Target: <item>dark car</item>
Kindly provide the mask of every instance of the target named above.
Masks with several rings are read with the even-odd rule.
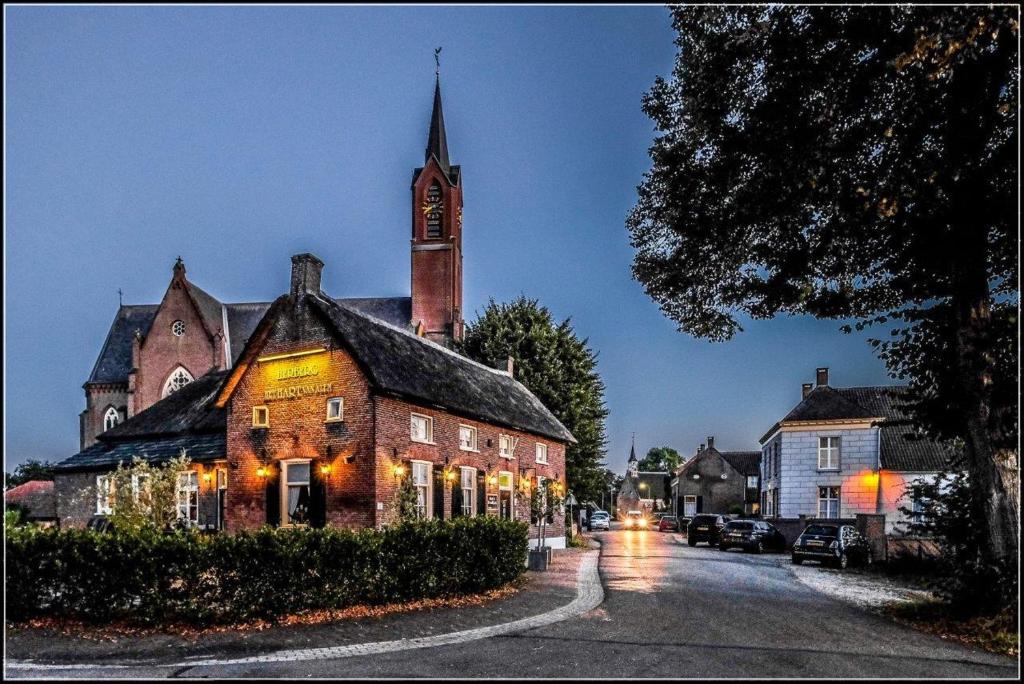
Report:
[[[807,560],[815,560],[841,568],[846,568],[849,563],[872,564],[872,554],[870,543],[852,525],[820,524],[811,524],[801,534],[794,543],[792,551],[792,563],[798,565]]]
[[[718,548],[724,551],[732,548],[739,547],[747,551],[758,553],[771,549],[781,551],[785,549],[786,543],[785,537],[772,525],[764,521],[752,520],[735,520],[727,523],[721,533]]]
[[[687,526],[687,542],[689,546],[694,546],[700,542],[706,542],[711,546],[717,546],[721,531],[729,520],[728,516],[717,514],[700,514],[693,517]]]
[[[658,521],[657,528],[659,532],[672,531],[677,531],[678,529],[677,517],[673,515],[665,515]]]

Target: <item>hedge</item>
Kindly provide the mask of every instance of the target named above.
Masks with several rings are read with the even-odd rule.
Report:
[[[6,620],[18,623],[40,615],[100,622],[121,619],[146,624],[185,622],[197,624],[232,623],[275,618],[304,611],[472,594],[501,586],[521,575],[527,551],[527,525],[489,516],[442,521],[409,522],[381,530],[307,529],[277,529],[266,527],[254,532],[208,535],[191,532],[102,533],[88,530],[58,530],[30,527],[6,529]]]

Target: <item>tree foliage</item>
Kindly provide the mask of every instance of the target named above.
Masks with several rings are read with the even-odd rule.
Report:
[[[521,296],[512,302],[499,304],[491,300],[481,315],[467,327],[461,351],[472,359],[493,367],[504,368],[509,357],[514,359],[514,377],[531,391],[569,430],[578,441],[566,446],[566,474],[567,488],[581,501],[599,499],[604,482],[602,471],[605,441],[605,419],[608,413],[604,400],[604,384],[597,371],[597,354],[588,348],[587,341],[577,337],[568,319],[556,324],[550,312],[535,300]]]
[[[5,472],[5,489],[9,489],[26,483],[30,481],[39,480],[53,481],[54,477],[53,471],[55,464],[48,461],[43,461],[36,459],[30,459],[18,465],[12,473]]]
[[[1018,544],[1017,359],[1018,9],[987,6],[772,7],[673,7],[678,52],[672,79],[659,78],[642,103],[660,131],[650,150],[653,162],[627,223],[636,251],[632,273],[682,331],[721,342],[741,330],[740,315],[762,319],[785,313],[856,321],[856,327],[877,326],[880,338],[871,341],[893,376],[909,382],[914,417],[934,436],[965,439],[971,481],[984,492],[989,557],[1015,556]]]
[[[129,466],[119,463],[117,469],[109,475],[114,493],[112,511],[108,517],[115,529],[127,532],[136,532],[143,529],[166,530],[177,526],[179,521],[177,494],[180,474],[189,469],[190,460],[184,452],[163,464],[153,464],[136,457]]]
[[[646,471],[664,471],[673,472],[684,460],[680,454],[674,448],[666,446],[660,447],[652,447],[638,464],[639,470]]]

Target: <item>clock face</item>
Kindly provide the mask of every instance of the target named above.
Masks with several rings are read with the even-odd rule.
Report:
[[[427,197],[424,201],[421,207],[422,210],[425,215],[436,213],[441,213],[443,209],[443,200],[439,199],[440,198],[433,200]]]

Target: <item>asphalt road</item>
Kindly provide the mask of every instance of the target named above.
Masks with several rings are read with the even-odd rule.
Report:
[[[677,534],[616,530],[597,534],[603,545],[600,568],[606,601],[582,617],[517,634],[454,645],[343,659],[177,669],[173,672],[135,669],[62,672],[56,676],[135,677],[174,675],[188,677],[662,677],[929,677],[1017,677],[1018,661],[968,648],[905,628],[822,595],[797,582],[779,556],[723,552],[702,545],[691,549]],[[34,672],[19,672],[18,676],[40,675]]]

